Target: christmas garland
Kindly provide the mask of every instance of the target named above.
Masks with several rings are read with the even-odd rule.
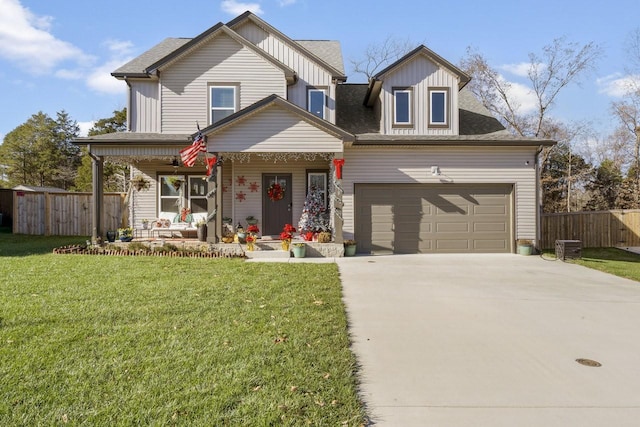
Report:
[[[269,187],[267,191],[268,197],[273,201],[278,201],[284,198],[284,190],[280,184],[276,183],[272,183]]]

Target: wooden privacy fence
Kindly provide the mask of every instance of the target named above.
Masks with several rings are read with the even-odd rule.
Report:
[[[541,218],[541,248],[554,248],[556,240],[582,240],[582,247],[619,247],[640,246],[640,210],[612,210],[608,211],[589,211],[566,213],[543,214]]]
[[[14,191],[13,200],[13,234],[45,235],[91,236],[92,232],[93,202],[91,193],[56,193],[36,192]],[[114,230],[122,226],[122,218],[125,195],[118,193],[105,193],[104,198],[104,220],[105,230]]]

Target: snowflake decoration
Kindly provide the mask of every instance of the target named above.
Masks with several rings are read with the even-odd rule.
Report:
[[[238,176],[236,180],[238,186],[244,186],[246,182],[246,178],[243,176]]]
[[[259,190],[259,186],[257,182],[252,182],[249,184],[249,188],[251,192],[258,192]]]
[[[238,202],[242,202],[246,200],[246,194],[242,191],[238,192],[237,192],[235,196],[236,200],[238,200]]]
[[[228,192],[228,186],[224,185],[222,185],[222,192],[224,193]]]

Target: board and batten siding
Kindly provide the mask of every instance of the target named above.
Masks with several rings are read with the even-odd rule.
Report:
[[[162,133],[176,133],[193,132],[197,121],[202,128],[210,124],[209,84],[234,84],[239,86],[239,102],[238,109],[242,109],[272,94],[286,97],[286,80],[283,71],[245,46],[223,34],[216,37],[190,54],[178,60],[162,72]]]
[[[415,148],[360,148],[346,150],[343,173],[344,203],[344,238],[353,238],[355,230],[354,221],[354,183],[414,183],[437,184],[443,180],[457,184],[488,184],[492,183],[513,184],[514,188],[515,239],[536,239],[536,189],[535,148],[530,147],[514,148],[437,148],[433,147]],[[431,166],[438,166],[441,176],[432,176]]]
[[[214,152],[343,152],[343,143],[341,139],[322,130],[305,121],[298,115],[275,106],[270,106],[252,116],[248,119],[238,122],[232,126],[208,137],[208,150]]]
[[[149,133],[155,133],[160,132],[160,114],[159,83],[156,81],[145,81],[131,80],[130,83],[131,110],[129,115],[130,119],[130,130],[134,132]]]
[[[414,135],[455,135],[459,134],[458,107],[458,77],[421,55],[418,55],[414,59],[394,70],[384,79],[381,95],[382,104],[381,125],[382,133],[387,134]],[[429,96],[428,91],[430,87],[449,88],[448,110],[449,128],[428,128]],[[412,87],[412,106],[413,128],[393,128],[394,109],[393,88],[397,87]]]
[[[335,85],[332,81],[332,75],[326,69],[291,47],[284,41],[251,22],[247,22],[234,29],[235,31],[268,53],[287,66],[296,71],[298,78],[298,82],[288,88],[287,100],[307,110],[307,87],[323,87],[328,89],[327,98],[327,114],[325,119],[335,124]]]

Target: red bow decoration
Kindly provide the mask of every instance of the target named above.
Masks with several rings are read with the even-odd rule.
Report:
[[[338,179],[342,179],[342,166],[344,165],[345,161],[344,159],[333,159],[333,163],[336,169],[336,178]]]
[[[206,164],[207,170],[206,177],[207,175],[207,177],[211,175],[213,168],[214,167],[215,167],[217,160],[216,156],[211,156],[213,157],[208,157],[206,160],[207,166]]]

